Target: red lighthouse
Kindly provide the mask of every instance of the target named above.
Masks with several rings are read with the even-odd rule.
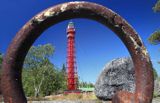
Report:
[[[76,63],[75,48],[75,29],[74,24],[73,22],[69,22],[67,29],[67,70],[68,74],[67,81],[67,86],[69,91],[74,91],[78,89],[77,86],[78,88],[77,84],[78,80],[77,70]]]

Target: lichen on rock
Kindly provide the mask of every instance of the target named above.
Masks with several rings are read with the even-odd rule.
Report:
[[[135,75],[134,66],[132,60],[133,59],[126,57],[128,58],[121,58],[115,59],[108,63],[106,65],[98,78],[98,79],[95,85],[95,93],[97,97],[103,100],[111,100],[113,96],[117,91],[122,91],[120,90],[127,91],[133,93],[134,93],[135,89]]]

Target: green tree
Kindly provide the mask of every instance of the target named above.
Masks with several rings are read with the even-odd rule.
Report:
[[[66,89],[66,69],[64,64],[62,67],[62,69],[57,68],[51,63],[49,58],[53,55],[54,51],[54,49],[52,45],[50,44],[45,44],[47,45],[32,46],[27,55],[25,59],[23,72],[22,77],[23,78],[22,80],[25,93],[28,96],[34,96],[36,97],[41,96],[45,96],[50,95],[53,93],[59,93],[61,90],[61,92]]]
[[[38,97],[43,90],[42,91],[42,86],[45,85],[49,86],[47,85],[50,85],[45,83],[47,80],[49,84],[51,82],[53,81],[48,81],[48,79],[51,75],[55,75],[53,73],[54,71],[53,66],[50,61],[49,58],[53,55],[54,49],[52,45],[51,44],[47,44],[45,45],[40,45],[36,47],[36,46],[31,47],[31,48],[28,53],[25,59],[24,65],[23,76],[22,74],[23,80],[23,85],[26,95],[30,96],[34,94],[35,97]],[[48,88],[47,86],[46,88]]]
[[[158,74],[156,70],[153,68],[154,77],[155,81],[158,77]]]
[[[60,78],[62,82],[61,83],[61,90],[66,90],[67,88],[67,73],[65,64],[63,64],[62,67],[61,72],[60,70],[59,75],[62,77]]]
[[[56,71],[57,71],[54,66],[53,64],[48,64],[46,69],[46,67],[45,66],[46,72],[45,70],[44,77],[45,77],[43,83],[42,87],[41,88],[41,95],[44,96],[50,95],[54,92],[56,92],[55,87],[56,89],[55,83],[56,85],[56,79],[55,81],[56,75]]]
[[[148,40],[151,44],[155,44],[156,45],[160,43],[160,29],[158,30],[157,30],[153,33],[151,35],[148,39]],[[160,0],[157,0],[157,2],[153,8],[153,9],[155,12],[159,12],[160,10]]]
[[[160,43],[160,30],[158,30],[153,33],[151,35],[148,39],[148,40],[151,44],[155,44],[155,45]],[[160,10],[160,0],[157,0],[157,1],[154,7],[153,6],[153,10],[156,12],[159,12]]]
[[[148,40],[151,44],[156,45],[160,43],[160,30],[155,31],[152,35],[151,33],[151,35],[148,39]]]
[[[153,33],[152,33],[148,39],[149,43],[155,45],[156,45],[160,44],[160,29],[158,30],[157,30]],[[157,2],[153,8],[153,9],[155,12],[159,12],[160,10],[160,0],[157,0]],[[158,75],[155,69],[153,67],[154,76],[155,80],[158,76]]]
[[[66,68],[64,63],[62,66],[62,68],[61,72],[65,75],[66,75]]]
[[[154,5],[153,9],[155,12],[159,12],[160,10],[160,0],[157,0],[156,4]]]
[[[83,87],[86,88],[91,87],[89,88],[94,88],[94,84],[89,82],[85,82],[81,81],[79,84],[79,87]]]

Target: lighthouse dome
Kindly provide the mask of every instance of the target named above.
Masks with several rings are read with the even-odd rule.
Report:
[[[71,20],[71,22],[69,22],[68,27],[68,29],[73,28],[74,28],[74,24]]]

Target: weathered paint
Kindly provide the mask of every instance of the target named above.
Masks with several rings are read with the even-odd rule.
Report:
[[[34,42],[40,35],[42,32],[51,26],[55,24],[64,20],[81,17],[82,18],[87,18],[95,20],[103,24],[109,28],[114,32],[116,33],[118,37],[122,40],[126,47],[129,51],[132,57],[134,64],[135,69],[136,87],[135,93],[130,93],[125,91],[121,91],[117,92],[113,98],[113,103],[151,103],[153,95],[153,89],[154,85],[152,65],[147,51],[142,41],[135,30],[120,16],[111,10],[103,6],[94,3],[86,2],[67,2],[69,3],[60,4],[52,7],[43,11],[34,17],[27,23],[23,26],[21,30],[18,32],[13,40],[10,45],[5,56],[2,67],[2,83],[1,81],[2,92],[4,99],[6,103],[26,103],[27,101],[23,91],[21,79],[21,75],[23,63],[25,57],[29,49]]]
[[[45,18],[46,17],[51,17],[56,13],[50,9],[48,10],[44,13]]]
[[[66,9],[68,5],[69,4],[63,4],[60,9],[62,13],[63,12],[67,10]]]

